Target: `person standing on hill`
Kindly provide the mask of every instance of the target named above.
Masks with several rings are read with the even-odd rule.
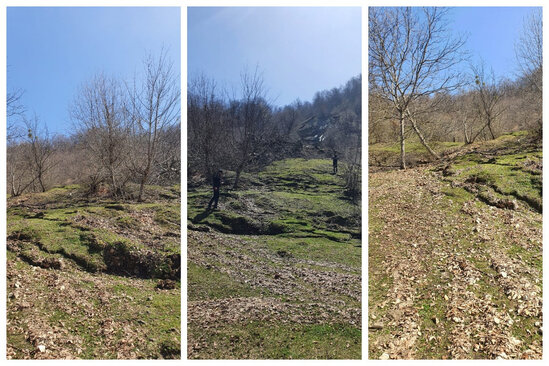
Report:
[[[209,202],[208,206],[208,210],[212,209],[211,208],[212,203],[214,203],[214,209],[217,209],[218,202],[219,196],[219,190],[221,185],[222,179],[222,170],[218,170],[218,172],[213,175],[212,183],[213,189],[213,196]]]
[[[333,173],[334,175],[337,174],[338,170],[338,158],[337,153],[334,152],[334,154],[332,158],[333,164]]]

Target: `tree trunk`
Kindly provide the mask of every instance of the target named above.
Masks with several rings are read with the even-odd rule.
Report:
[[[408,118],[410,121],[414,130],[418,136],[420,140],[423,145],[431,155],[437,159],[440,159],[440,157],[437,153],[433,151],[427,143],[424,137],[417,126],[414,119],[411,116],[409,112],[408,114]]]
[[[490,132],[492,139],[495,139],[495,136],[492,129],[491,122],[492,121],[488,122],[488,128]]]
[[[239,181],[240,176],[242,171],[242,167],[239,166],[236,171],[236,175],[234,183],[232,189],[237,189],[237,188]]]
[[[111,182],[112,190],[112,195],[116,197],[117,196],[118,196],[116,181],[115,175],[114,171],[112,167],[109,167],[110,173]]]
[[[38,176],[38,179],[41,189],[42,192],[45,192],[46,190],[42,180],[42,176],[40,173]]]
[[[144,201],[143,200],[144,187],[148,180],[150,174],[151,168],[151,160],[149,160],[147,164],[147,166],[143,172],[140,182],[140,187],[139,191],[138,200],[140,202]]]
[[[16,195],[15,186],[15,178],[13,174],[12,173],[11,186],[11,196],[14,197],[19,195],[17,193]]]
[[[138,197],[138,201],[141,202],[144,200],[142,198],[143,196],[145,182],[143,178],[140,183],[139,193]]]
[[[400,163],[400,168],[402,169],[406,169],[405,152],[405,135],[404,137],[405,131],[405,126],[403,114],[401,112],[399,120],[400,126],[400,148],[401,152]]]
[[[463,124],[464,140],[465,144],[470,144],[471,142],[471,136],[468,134],[467,129],[468,126],[467,125],[466,119],[464,119]]]
[[[479,136],[481,135],[487,126],[486,124],[475,134],[476,135],[471,138],[470,143],[473,143],[478,137]]]

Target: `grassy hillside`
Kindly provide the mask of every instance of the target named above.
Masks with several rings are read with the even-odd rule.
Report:
[[[361,336],[361,256],[360,205],[353,204],[344,194],[344,182],[341,176],[331,175],[331,160],[290,159],[274,163],[258,174],[243,176],[243,188],[228,192],[229,183],[221,188],[219,210],[207,212],[206,207],[211,195],[209,186],[188,191],[188,358],[360,358]],[[229,172],[227,184],[234,178]]]
[[[38,194],[30,194],[9,199],[7,215],[7,281],[8,357],[40,359],[55,358],[180,358],[180,186],[171,188],[147,187],[153,199],[145,204],[86,198],[78,186],[65,186]]]
[[[369,185],[369,358],[394,359],[540,359],[542,352],[542,155],[541,146],[529,141],[523,133],[503,136],[494,141],[475,144],[453,152],[440,164],[411,169],[371,173]]]

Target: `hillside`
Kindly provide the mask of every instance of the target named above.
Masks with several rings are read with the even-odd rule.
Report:
[[[361,357],[361,252],[360,205],[353,204],[344,194],[344,179],[331,174],[331,160],[313,159],[290,159],[275,162],[257,174],[243,176],[240,190],[228,191],[234,173],[229,172],[221,189],[219,209],[214,211],[205,210],[211,195],[209,186],[189,187],[188,198],[188,357],[192,359],[247,358],[282,358],[286,359],[307,358],[349,358],[356,359]]]
[[[530,142],[525,133],[514,133],[491,141],[460,148],[450,146],[442,163],[428,164],[407,170],[371,171],[369,181],[369,359],[541,359],[542,350],[542,147]],[[383,150],[384,146],[374,146],[373,152]]]
[[[180,188],[148,186],[146,191],[152,198],[145,203],[119,202],[106,198],[88,198],[78,186],[67,186],[52,189],[44,193],[30,194],[8,199],[7,222],[7,355],[9,359],[102,358],[180,358]]]

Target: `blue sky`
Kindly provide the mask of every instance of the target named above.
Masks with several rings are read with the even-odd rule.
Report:
[[[449,13],[449,25],[454,32],[468,35],[468,41],[465,46],[471,53],[472,61],[478,61],[482,58],[488,68],[492,67],[497,78],[504,78],[515,79],[518,71],[516,62],[514,46],[522,31],[524,19],[531,13],[534,8],[520,7],[453,7]]]
[[[188,78],[201,73],[216,80],[218,84],[230,90],[238,88],[241,72],[247,65],[252,71],[257,65],[263,74],[265,85],[274,104],[279,106],[288,104],[299,98],[303,101],[312,99],[315,92],[340,86],[352,77],[361,74],[361,9],[357,7],[316,8],[290,7],[256,7],[210,8],[190,7],[188,11]]]
[[[40,119],[46,123],[51,133],[70,133],[72,129],[68,112],[79,86],[99,72],[124,78],[129,78],[142,69],[142,61],[148,52],[158,54],[163,46],[168,50],[168,55],[173,62],[175,71],[180,74],[180,8],[122,8],[106,7],[102,8],[24,7],[7,7],[7,37],[8,91],[16,89],[24,89],[23,102],[30,116],[35,112]]]
[[[148,51],[157,53],[163,45],[168,48],[176,70],[180,73],[180,8],[18,8],[8,7],[7,19],[8,90],[24,89],[23,102],[30,114],[35,113],[45,122],[52,133],[69,133],[72,129],[69,119],[68,108],[80,85],[100,71],[128,78],[136,71],[140,71],[142,59]],[[361,72],[361,8],[301,8],[297,7],[281,8],[260,7],[256,8],[192,8],[188,8],[188,76],[203,72],[229,89],[238,87],[240,73],[246,65],[253,69],[257,63],[263,72],[269,95],[276,105],[285,105],[297,99],[311,100],[315,92],[340,85]],[[455,32],[468,34],[467,47],[475,60],[483,57],[488,67],[493,67],[498,77],[514,78],[517,71],[513,46],[521,31],[524,19],[533,8],[515,7],[488,8],[453,7],[449,15],[450,27]]]

